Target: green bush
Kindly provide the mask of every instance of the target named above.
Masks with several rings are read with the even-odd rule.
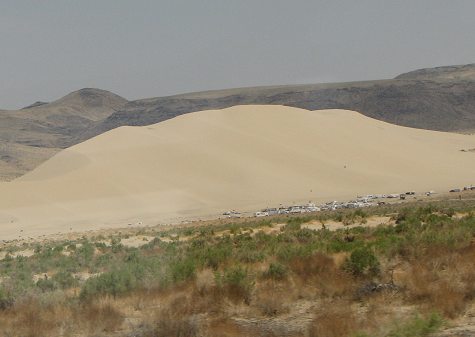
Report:
[[[251,297],[251,293],[254,283],[250,279],[247,269],[240,266],[235,266],[225,271],[224,274],[216,274],[215,276],[217,285],[223,289],[229,298],[235,301],[244,301],[244,303],[249,304]]]
[[[57,285],[53,280],[46,278],[44,279],[40,279],[36,282],[36,286],[44,292],[52,291],[57,289]]]
[[[367,247],[360,247],[362,248],[357,248],[352,252],[350,256],[347,260],[345,264],[346,269],[356,276],[368,275],[373,276],[378,274],[380,266],[377,258],[372,251]]]
[[[221,242],[212,246],[208,246],[204,249],[205,250],[201,249],[196,252],[196,255],[200,257],[201,262],[203,266],[209,267],[215,270],[217,270],[219,266],[227,261],[232,255],[232,243]]]
[[[188,280],[194,278],[196,274],[196,263],[193,259],[189,258],[188,259],[182,260],[171,264],[170,268],[171,276],[174,283]]]
[[[128,268],[123,268],[107,272],[96,277],[89,278],[82,287],[80,294],[80,299],[86,300],[98,295],[111,295],[115,297],[118,295],[123,294],[136,288],[138,283],[139,277]]]
[[[422,337],[427,336],[432,333],[438,330],[442,326],[443,322],[442,318],[437,314],[433,314],[428,317],[424,318],[417,316],[411,321],[396,328],[387,335],[387,337]]]
[[[264,277],[276,280],[282,280],[286,278],[288,272],[287,268],[283,265],[279,263],[271,263],[268,269],[264,273]]]
[[[71,273],[64,270],[62,270],[58,272],[52,277],[52,279],[60,288],[64,289],[68,289],[73,287],[77,285],[78,283],[77,279],[74,278],[71,274]]]
[[[12,306],[14,302],[14,299],[11,293],[7,291],[4,287],[0,285],[0,310],[4,310]]]

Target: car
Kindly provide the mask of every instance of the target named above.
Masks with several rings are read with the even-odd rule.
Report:
[[[453,188],[455,189],[451,189],[449,192],[453,193],[456,192],[461,192],[461,189],[459,188]]]
[[[230,218],[239,218],[241,217],[241,213],[240,213],[236,211],[231,211],[229,215],[227,216]]]
[[[265,212],[259,211],[261,212],[255,212],[255,217],[265,217],[270,215],[266,212]]]

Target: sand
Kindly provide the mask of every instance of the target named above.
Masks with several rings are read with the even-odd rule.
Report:
[[[0,184],[0,240],[49,234],[133,225],[154,225],[212,216],[228,210],[251,211],[262,207],[316,201],[352,199],[358,194],[397,193],[408,190],[441,192],[456,187],[475,184],[475,153],[460,150],[475,148],[475,136],[430,131],[400,127],[372,119],[355,112],[343,110],[310,111],[282,106],[239,106],[231,108],[190,113],[149,127],[121,127],[60,152],[31,172],[12,182]]]

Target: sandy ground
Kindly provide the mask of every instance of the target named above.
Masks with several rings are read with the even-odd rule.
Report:
[[[380,225],[394,225],[395,222],[389,217],[375,216],[365,219],[365,222],[361,222],[356,221],[354,223],[347,225],[343,224],[343,222],[334,221],[332,220],[324,222],[324,226],[322,226],[322,223],[318,221],[313,221],[302,225],[302,228],[307,228],[313,230],[319,230],[323,228],[330,230],[336,230],[344,228],[352,228],[361,226],[368,227],[376,227]]]
[[[425,191],[431,190],[442,191],[475,183],[475,153],[460,151],[475,148],[475,136],[420,130],[396,126],[368,118],[356,112],[341,110],[310,111],[280,106],[239,106],[227,109],[191,113],[151,126],[118,128],[61,152],[28,174],[10,183],[0,183],[0,239],[6,239],[137,225],[155,225],[159,223],[178,223],[185,220],[210,217],[227,210],[252,211],[262,207],[311,201],[346,200],[362,194],[396,193],[408,190]]]

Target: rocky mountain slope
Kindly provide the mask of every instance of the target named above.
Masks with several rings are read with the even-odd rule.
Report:
[[[394,79],[358,82],[245,88],[211,91],[145,99],[128,102],[124,99],[106,91],[95,89],[83,89],[54,102],[16,111],[0,111],[0,178],[10,179],[26,172],[58,150],[72,145],[120,126],[131,125],[140,126],[154,124],[190,112],[212,109],[221,109],[236,105],[259,104],[270,104],[283,105],[311,110],[330,109],[346,109],[358,111],[370,117],[399,125],[425,129],[471,133],[475,131],[475,64],[441,67],[417,70],[398,76]],[[28,151],[33,151],[37,159],[30,161]],[[18,144],[29,147],[27,152],[17,148]],[[5,173],[4,167],[8,167],[9,174]],[[38,155],[38,149],[42,151],[43,155]]]
[[[370,117],[399,125],[432,130],[465,132],[475,129],[475,80],[402,80],[390,80],[329,84],[237,89],[167,97],[130,102],[124,108],[116,112],[81,137],[85,139],[123,125],[146,125],[156,123],[185,113],[207,109],[220,109],[236,105],[253,104],[276,104],[313,110],[328,109],[346,109],[358,111]]]
[[[8,180],[29,171],[61,149],[71,146],[77,142],[77,136],[94,126],[99,122],[124,106],[127,101],[121,97],[103,90],[93,89],[81,89],[51,103],[36,103],[31,106],[15,111],[0,110],[0,180]]]

